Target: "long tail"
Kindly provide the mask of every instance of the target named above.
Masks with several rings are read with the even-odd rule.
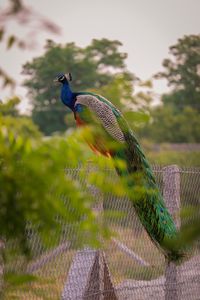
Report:
[[[176,239],[177,235],[177,230],[174,222],[165,204],[162,196],[157,186],[156,181],[150,166],[144,155],[140,146],[131,131],[126,132],[126,145],[121,149],[115,153],[115,157],[125,160],[126,170],[115,167],[119,175],[126,179],[127,185],[128,185],[129,197],[133,204],[139,218],[151,239],[162,252],[168,260],[178,262],[185,256],[183,252],[175,247],[172,247],[172,241]]]

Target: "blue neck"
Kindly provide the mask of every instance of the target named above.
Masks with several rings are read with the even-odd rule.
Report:
[[[61,99],[63,103],[64,104],[73,110],[74,107],[75,97],[71,90],[69,85],[68,82],[64,82],[61,89]]]

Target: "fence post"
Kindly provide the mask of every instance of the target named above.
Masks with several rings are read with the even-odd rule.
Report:
[[[177,165],[171,165],[163,168],[163,184],[164,182],[163,194],[165,201],[167,207],[175,222],[177,229],[181,229],[180,228],[181,223],[179,214],[180,210],[180,171]],[[172,262],[167,262],[165,273],[165,300],[181,300],[181,291],[179,285],[179,278],[178,269],[176,265]]]

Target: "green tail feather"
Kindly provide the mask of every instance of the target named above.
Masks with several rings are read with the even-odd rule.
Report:
[[[120,170],[117,168],[119,175],[127,178],[128,190],[130,190],[130,198],[133,202],[133,204],[140,220],[152,240],[163,253],[169,261],[179,262],[184,256],[183,252],[168,246],[167,240],[171,239],[175,239],[177,235],[177,230],[174,222],[166,207],[162,196],[157,186],[154,175],[148,162],[145,157],[141,148],[137,140],[127,125],[125,120],[121,116],[118,117],[120,126],[125,134],[126,143],[124,148],[115,153],[115,157],[122,159],[126,162],[127,170]]]

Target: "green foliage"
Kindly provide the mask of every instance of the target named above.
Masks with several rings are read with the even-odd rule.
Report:
[[[107,225],[92,209],[96,199],[95,195],[80,182],[83,181],[90,185],[96,185],[102,192],[102,196],[111,192],[121,196],[124,192],[121,184],[116,190],[115,185],[105,172],[105,167],[108,161],[104,158],[95,158],[95,162],[99,167],[98,172],[89,168],[86,160],[93,158],[93,154],[80,142],[90,134],[86,130],[80,131],[64,137],[56,136],[49,138],[43,138],[30,119],[21,117],[12,108],[19,102],[12,100],[2,106],[2,113],[0,117],[0,186],[4,186],[0,193],[0,239],[6,241],[6,247],[4,251],[5,274],[4,278],[6,291],[11,293],[16,289],[21,289],[36,280],[35,276],[25,274],[28,260],[31,254],[31,244],[27,236],[30,229],[39,237],[43,247],[54,247],[60,240],[66,225],[74,230],[67,236],[68,242],[73,241],[73,247],[80,247],[87,244],[93,247],[101,247],[100,239],[110,237],[110,232]],[[80,172],[77,168],[80,163],[83,167]],[[72,173],[68,168],[65,172],[65,167],[71,167]],[[74,176],[77,169],[79,176]],[[113,166],[111,160],[108,168]],[[41,286],[47,284],[40,281]]]
[[[6,103],[0,103],[0,123],[1,129],[5,131],[6,132],[10,129],[14,135],[19,135],[28,138],[28,137],[35,138],[41,137],[41,134],[36,126],[29,117],[20,115],[17,107],[20,102],[20,98],[14,97],[5,102]]]
[[[177,150],[173,149],[173,145],[169,144],[171,143],[166,143],[156,144],[148,139],[141,139],[141,143],[143,147],[145,153],[149,160],[151,165],[159,165],[163,166],[176,164],[177,165],[181,167],[194,167],[199,166],[200,158],[200,153],[196,150],[191,150],[189,151],[182,149],[180,144],[180,150]]]
[[[9,86],[14,87],[15,86],[15,82],[13,78],[8,74],[7,74],[5,70],[0,67],[0,78],[2,78],[3,82],[3,88],[7,87],[5,86]]]
[[[150,117],[149,113],[150,109],[150,104],[153,98],[152,92],[148,89],[151,89],[151,82],[142,82],[137,78],[136,78],[131,74],[126,72],[121,74],[116,74],[109,83],[105,85],[98,89],[91,89],[90,91],[95,93],[101,95],[111,101],[123,114],[125,118],[128,122],[130,127],[136,132],[148,122]],[[135,93],[134,86],[143,86],[149,90],[146,92],[139,92]]]
[[[129,106],[135,104],[135,100],[133,96],[133,83],[135,80],[133,76],[131,74],[127,73],[123,73],[121,74],[117,74],[105,85],[104,85],[98,89],[92,89],[92,91],[98,94],[103,96],[109,100],[121,111],[127,110]]]
[[[112,41],[105,38],[104,38],[100,40],[94,39],[93,40],[91,45],[87,47],[87,51],[88,57],[92,58],[92,60],[96,61],[96,65],[101,69],[103,70],[110,67],[120,68],[124,69],[125,67],[124,60],[126,59],[127,55],[126,53],[119,53],[118,51],[118,47],[122,46],[121,42],[117,40]]]
[[[88,238],[88,242],[97,243],[98,226],[90,205],[94,200],[92,196],[85,191],[77,180],[65,175],[64,166],[68,165],[75,166],[83,161],[87,161],[88,153],[77,143],[75,135],[64,137],[56,137],[44,140],[35,126],[27,118],[8,116],[4,108],[4,115],[0,115],[0,185],[4,187],[0,192],[0,237],[10,240],[16,240],[19,244],[19,250],[28,251],[27,241],[25,235],[28,220],[34,227],[39,228],[39,233],[44,243],[45,243],[51,234],[51,243],[58,240],[61,224],[55,217],[56,215],[66,223],[72,223],[80,221],[77,229],[80,234],[86,231]],[[67,207],[62,199],[65,194],[69,200]],[[84,170],[82,175],[86,177]],[[79,131],[76,135],[80,136]]]
[[[7,49],[10,49],[16,41],[16,37],[14,35],[10,35],[12,36],[9,36],[7,43]]]
[[[77,151],[73,148],[73,155],[69,154],[64,140],[55,139],[50,141],[39,143],[35,149],[31,148],[30,144],[24,142],[21,138],[16,138],[9,146],[10,150],[15,150],[13,158],[6,148],[5,152],[0,154],[3,161],[1,171],[1,185],[5,187],[1,194],[1,235],[10,238],[16,238],[24,243],[24,238],[23,234],[28,220],[34,224],[39,224],[40,228],[39,232],[44,243],[51,233],[52,241],[56,231],[58,237],[60,224],[55,219],[56,214],[68,223],[80,221],[80,226],[87,227],[88,231],[93,230],[92,219],[95,225],[91,211],[88,207],[90,198],[84,194],[80,187],[77,187],[76,183],[64,176],[64,171],[63,166],[68,161],[72,162],[75,155],[75,150],[78,157]],[[70,206],[66,207],[61,199],[61,195],[66,195],[71,199]],[[80,218],[85,215],[87,219],[81,223]],[[70,213],[73,208],[74,214]],[[6,227],[2,224],[8,224]],[[10,139],[13,139],[11,135]]]
[[[200,122],[199,115],[198,111],[194,109],[190,106],[185,106],[181,112],[174,111],[174,106],[170,105],[164,105],[156,108],[151,112],[151,118],[149,123],[140,130],[139,134],[143,137],[150,138],[155,142],[162,143],[166,142],[177,143],[196,143],[200,142],[200,132],[199,134]]]
[[[13,286],[19,286],[25,283],[29,283],[33,281],[36,281],[37,280],[36,276],[28,274],[18,274],[10,273],[6,273],[4,278],[7,283]]]
[[[14,116],[19,116],[19,114],[17,106],[20,102],[20,99],[18,97],[14,97],[10,99],[6,102],[5,103],[1,102],[0,103],[0,114],[4,116],[8,115],[13,117]]]
[[[179,152],[173,151],[169,149],[162,149],[164,150],[158,152],[152,151],[146,151],[146,153],[148,157],[151,164],[158,165],[166,166],[167,165],[175,164],[181,167],[192,167],[199,166],[200,158],[200,153],[198,152]]]
[[[115,184],[104,171],[106,167],[113,168],[112,161],[101,157],[95,157],[85,144],[80,142],[84,139],[90,140],[92,133],[90,128],[85,129],[64,137],[55,136],[47,139],[42,138],[40,133],[30,119],[19,116],[16,109],[19,100],[11,99],[8,103],[2,104],[2,113],[0,117],[0,185],[4,187],[0,192],[0,237],[10,241],[14,240],[19,246],[14,248],[29,254],[29,250],[26,238],[27,220],[34,228],[38,229],[41,239],[45,244],[51,236],[51,246],[58,240],[61,233],[61,223],[69,224],[76,224],[77,232],[76,232],[79,243],[89,243],[96,246],[101,235],[107,237],[109,232],[105,225],[101,226],[92,211],[91,205],[95,199],[90,192],[80,184],[80,177],[84,181],[86,177],[89,184],[94,185],[104,193],[107,194],[111,192],[115,195],[124,195],[124,188],[119,183],[117,190]],[[69,173],[65,173],[64,166],[75,168],[80,164],[84,165],[80,176],[74,177]],[[98,172],[90,170],[90,176],[88,173],[87,160],[92,158],[99,168]]]
[[[200,143],[200,136],[199,132],[200,124],[199,116],[200,94],[200,35],[188,35],[178,40],[177,44],[170,47],[170,53],[173,57],[170,59],[164,59],[163,64],[165,71],[161,72],[156,75],[157,78],[163,78],[167,79],[168,83],[172,88],[171,92],[162,96],[162,105],[151,109],[151,119],[139,132],[140,135],[144,137],[149,138],[155,142],[188,143]]]
[[[37,127],[32,121],[30,118],[26,117],[18,117],[14,118],[9,116],[6,116],[2,118],[1,119],[0,123],[3,129],[6,130],[8,129],[6,128],[10,128],[14,134],[21,134],[25,137],[37,138],[41,137],[42,134],[39,131]]]
[[[180,249],[185,249],[185,257],[189,256],[189,252],[187,252],[198,240],[199,242],[200,234],[200,219],[199,206],[197,207],[193,206],[192,209],[190,207],[185,210],[187,214],[187,220],[189,217],[189,222],[185,222],[181,228],[177,235],[174,239],[169,239],[165,242],[168,244],[169,249],[177,250]]]
[[[124,97],[127,101],[131,101],[131,85],[135,77],[125,70],[125,62],[126,54],[119,51],[120,41],[111,41],[107,39],[93,40],[90,45],[84,48],[80,48],[73,43],[69,43],[63,46],[50,41],[47,42],[46,51],[43,56],[33,59],[33,61],[25,64],[23,68],[23,73],[29,77],[23,84],[28,88],[33,107],[33,112],[32,117],[34,121],[45,134],[49,135],[56,131],[65,131],[67,127],[65,123],[65,116],[68,112],[60,101],[60,89],[55,87],[52,82],[54,76],[61,71],[66,72],[70,71],[73,75],[72,89],[75,91],[82,91],[90,89],[98,89],[98,94],[104,86],[108,96],[113,95],[115,99],[120,99],[121,95],[123,101]],[[122,77],[118,76],[113,82],[113,78],[117,73],[120,73]],[[72,123],[67,125],[71,127]],[[125,79],[124,83],[121,78]]]
[[[170,103],[176,106],[176,109],[180,111],[184,110],[184,107],[190,105],[195,109],[199,110],[200,92],[200,35],[188,35],[178,40],[177,44],[170,47],[170,53],[173,57],[170,59],[166,59],[162,62],[166,72],[162,72],[157,75],[160,78],[166,78],[169,84],[173,89],[171,93],[163,97],[163,102],[166,104]]]

